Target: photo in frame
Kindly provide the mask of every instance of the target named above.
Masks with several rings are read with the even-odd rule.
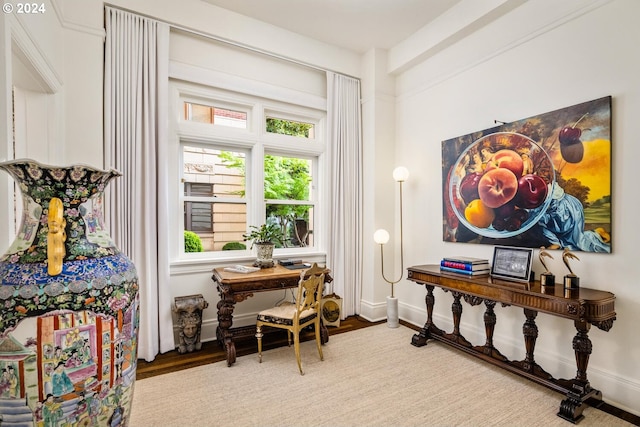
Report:
[[[491,267],[491,276],[502,279],[520,282],[529,282],[531,270],[533,254],[533,249],[511,247],[495,246]]]
[[[443,241],[451,242],[485,244],[531,248],[564,249],[589,252],[610,253],[612,244],[611,221],[611,97],[609,96],[442,141],[443,223]]]

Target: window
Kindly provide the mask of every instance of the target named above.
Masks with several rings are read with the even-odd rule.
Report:
[[[274,117],[266,117],[266,132],[271,133],[293,136],[303,138],[314,138],[314,125],[311,123],[298,122]]]
[[[215,251],[226,250],[230,247],[236,249],[241,249],[240,245],[232,244],[242,242],[247,226],[246,218],[247,206],[245,195],[244,171],[245,163],[245,153],[226,151],[220,149],[206,148],[189,145],[183,145],[184,222],[184,230],[193,231],[200,237],[204,251]]]
[[[180,107],[180,118],[176,124],[181,153],[181,205],[183,209],[183,230],[195,233],[202,242],[203,251],[212,258],[247,257],[250,253],[250,245],[243,238],[251,225],[259,226],[264,223],[278,224],[285,233],[284,242],[276,247],[276,253],[294,256],[298,253],[318,250],[318,231],[322,229],[319,196],[326,174],[320,173],[325,147],[320,130],[325,118],[325,111],[209,88],[195,88],[189,84],[188,95],[179,94],[177,102]],[[179,253],[186,251],[181,247]]]
[[[244,112],[204,105],[185,101],[183,105],[184,109],[184,120],[202,123],[239,128],[247,128],[247,114]]]
[[[313,169],[311,160],[297,157],[288,157],[272,155],[266,155],[264,162],[264,194],[266,201],[266,208],[265,215],[268,222],[280,225],[285,232],[284,247],[304,247],[313,246],[313,204],[311,200],[313,179]]]

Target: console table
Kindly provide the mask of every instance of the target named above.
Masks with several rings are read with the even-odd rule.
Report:
[[[251,336],[255,335],[255,326],[232,328],[233,320],[233,313],[236,303],[241,302],[252,296],[257,292],[270,291],[298,287],[301,270],[297,269],[289,269],[278,264],[274,267],[262,269],[252,273],[238,273],[226,271],[222,268],[213,269],[212,279],[216,284],[220,299],[217,305],[218,326],[216,330],[216,338],[226,351],[227,365],[231,366],[236,360],[236,353],[234,338]],[[321,344],[328,342],[329,336],[327,329],[321,318]],[[325,269],[325,283],[331,283],[330,269]]]
[[[539,282],[521,283],[495,279],[487,275],[472,277],[454,273],[441,272],[438,265],[421,265],[408,268],[408,279],[426,287],[427,293],[426,298],[427,320],[424,326],[412,339],[412,344],[419,347],[426,345],[429,339],[437,340],[562,393],[567,397],[561,401],[558,416],[574,423],[580,421],[588,399],[602,400],[601,392],[592,388],[587,378],[587,364],[593,347],[588,335],[591,324],[604,331],[610,330],[616,317],[614,306],[615,295],[609,292],[582,288],[571,290],[565,289],[561,283],[554,286],[541,286]],[[577,332],[572,342],[577,366],[576,378],[571,379],[557,379],[542,369],[534,360],[534,351],[538,330],[535,319],[539,311],[573,321]],[[493,346],[493,334],[496,323],[494,308],[497,302],[504,306],[515,306],[523,308],[525,317],[523,332],[526,355],[523,361],[510,361]],[[462,336],[459,329],[462,312],[461,299],[473,306],[485,303],[484,321],[486,340],[484,345],[474,346]],[[434,286],[452,294],[454,301],[452,305],[453,331],[447,334],[433,323]]]

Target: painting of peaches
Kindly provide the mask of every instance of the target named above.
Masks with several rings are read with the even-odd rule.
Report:
[[[488,244],[605,253],[611,253],[611,97],[609,96],[523,119],[447,140],[442,142],[443,240],[449,242]]]

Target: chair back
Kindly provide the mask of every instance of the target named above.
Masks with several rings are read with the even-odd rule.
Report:
[[[307,314],[314,311],[320,314],[320,301],[322,298],[323,286],[325,277],[324,268],[318,267],[317,263],[314,263],[313,266],[308,269],[301,272],[296,301],[297,309],[296,318],[298,319],[303,318]]]

